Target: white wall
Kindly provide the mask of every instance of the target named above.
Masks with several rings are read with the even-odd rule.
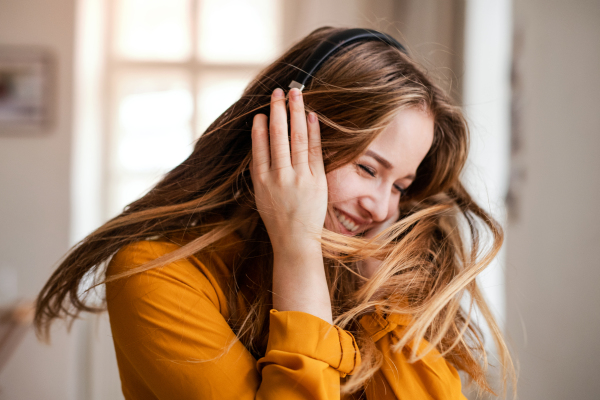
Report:
[[[508,310],[508,330],[520,361],[521,371],[519,384],[520,398],[529,400],[598,399],[600,391],[600,311],[600,259],[598,252],[600,245],[600,2],[596,0],[553,1],[543,0],[515,0],[515,27],[524,40],[518,69],[523,106],[516,121],[523,137],[523,149],[519,159],[524,175],[521,187],[515,194],[519,219],[509,225],[507,266]]]
[[[57,261],[69,246],[69,216],[71,133],[71,103],[75,0],[0,0],[0,45],[42,46],[53,53],[57,62],[57,90],[54,97],[56,113],[53,126],[46,131],[33,135],[0,135],[0,268],[5,276],[16,277],[17,288],[10,293],[0,293],[0,299],[7,301],[14,297],[33,299],[46,281]],[[52,347],[38,343],[32,332],[28,334],[0,375],[0,399],[75,399],[75,370],[73,336],[67,336],[64,327],[54,333]]]

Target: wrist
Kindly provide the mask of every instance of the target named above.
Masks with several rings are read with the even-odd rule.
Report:
[[[317,235],[303,234],[297,234],[293,235],[282,235],[275,237],[270,237],[274,253],[275,254],[305,254],[308,252],[317,252],[322,255],[320,239]]]
[[[273,247],[274,261],[277,263],[282,263],[286,265],[293,265],[299,263],[309,265],[319,265],[322,269],[323,261],[322,263],[323,254],[321,246],[319,243],[308,243],[305,245],[290,245]]]

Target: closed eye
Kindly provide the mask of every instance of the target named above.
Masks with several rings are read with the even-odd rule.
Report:
[[[366,166],[361,164],[357,164],[358,166],[359,167],[373,177],[375,177],[376,176],[374,171],[370,168]]]
[[[356,165],[371,176],[374,177],[376,176],[375,171],[374,171],[369,167],[362,164],[358,164]],[[395,184],[394,183],[394,188],[400,193],[402,197],[405,196],[406,196],[406,190]]]

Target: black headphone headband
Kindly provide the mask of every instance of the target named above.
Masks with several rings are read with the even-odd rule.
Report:
[[[299,69],[296,79],[289,84],[289,88],[297,88],[302,91],[307,83],[327,59],[342,48],[352,43],[359,41],[363,41],[378,40],[396,48],[408,55],[407,51],[404,46],[389,35],[370,29],[355,28],[345,30],[331,35],[321,42],[304,63],[301,69]]]

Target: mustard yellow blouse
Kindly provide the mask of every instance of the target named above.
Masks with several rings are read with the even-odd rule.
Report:
[[[229,252],[208,252],[106,284],[107,303],[123,392],[126,399],[136,400],[215,399],[340,399],[340,379],[353,372],[360,363],[360,354],[352,334],[317,317],[303,312],[271,310],[268,346],[265,356],[257,361],[235,336],[227,323],[229,316],[224,290],[230,275],[228,266],[232,260]],[[461,384],[457,371],[435,351],[416,363],[410,364],[405,359],[411,348],[393,354],[389,348],[397,342],[407,321],[406,315],[391,315],[386,318],[373,314],[362,318],[361,324],[372,337],[385,359],[383,366],[365,390],[367,400],[394,399],[465,399],[461,392]],[[107,271],[108,276],[144,264],[178,248],[177,244],[157,241],[141,241],[122,248],[113,258]]]

